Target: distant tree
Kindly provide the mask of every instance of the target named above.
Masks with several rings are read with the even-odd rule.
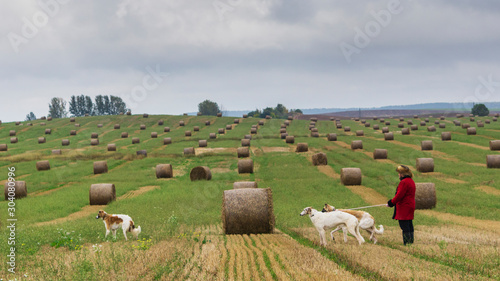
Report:
[[[111,115],[117,115],[121,113],[125,113],[127,110],[125,102],[119,97],[110,95],[110,99],[109,104],[109,108],[108,113]]]
[[[97,115],[104,115],[106,114],[106,110],[104,102],[104,99],[102,95],[97,95],[95,98],[94,109],[94,113]]]
[[[54,118],[62,118],[67,117],[66,106],[66,101],[65,101],[61,98],[54,97],[49,104],[49,112],[48,116]]]
[[[26,115],[26,117],[25,121],[29,121],[36,120],[36,117],[34,113],[32,112],[30,112],[30,113]]]
[[[262,112],[260,116],[262,118],[264,118],[269,115],[270,116],[274,118],[275,116],[276,118],[274,111],[274,109],[270,107],[266,107]]]
[[[94,107],[93,102],[90,96],[85,96],[84,110],[83,115],[87,114],[90,115],[95,115],[94,112]]]
[[[278,118],[287,118],[288,114],[288,109],[284,106],[282,104],[278,104],[274,110],[275,116]]]
[[[258,109],[255,110],[250,112],[249,111],[247,115],[251,117],[260,117],[261,113],[262,112]]]
[[[485,116],[489,115],[489,109],[483,104],[474,104],[471,111],[471,114],[481,116]]]
[[[295,109],[294,112],[299,114],[303,114],[302,110],[298,109]]]
[[[76,97],[74,95],[72,96],[71,96],[69,104],[69,110],[70,114],[74,115],[75,116],[79,116],[78,113],[78,106]]]
[[[209,100],[206,100],[198,104],[198,112],[201,112],[202,115],[210,115],[215,116],[218,114],[217,113],[221,112],[217,103]]]
[[[104,112],[108,113],[109,115],[111,105],[110,102],[110,100],[108,96],[104,96]]]

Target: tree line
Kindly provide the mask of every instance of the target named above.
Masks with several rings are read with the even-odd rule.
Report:
[[[70,99],[69,104],[69,115],[77,117],[88,115],[90,116],[111,115],[117,115],[121,113],[125,113],[128,110],[124,101],[119,97],[111,95],[110,96],[104,95],[97,95],[94,100],[94,102],[90,96],[81,95],[77,96],[73,95]],[[54,118],[61,118],[68,117],[68,112],[66,109],[67,102],[63,99],[59,97],[54,97],[49,104],[49,111],[48,116]],[[31,113],[27,115],[27,119],[35,117]]]
[[[248,113],[248,116],[251,117],[264,118],[267,116],[271,116],[272,118],[285,119],[290,115],[302,114],[303,112],[299,109],[292,109],[288,110],[285,106],[281,104],[277,104],[277,106],[273,108],[271,107],[267,107],[262,110],[257,109]]]

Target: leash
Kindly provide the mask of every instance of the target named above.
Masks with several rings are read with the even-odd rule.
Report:
[[[349,210],[353,210],[362,209],[374,207],[386,206],[386,204],[378,204],[380,205],[375,205],[360,207],[347,209]]]

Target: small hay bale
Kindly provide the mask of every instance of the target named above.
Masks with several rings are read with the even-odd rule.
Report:
[[[216,134],[214,133],[210,133],[209,136],[210,139],[216,139]]]
[[[158,120],[157,124],[160,126],[164,125],[164,120]]]
[[[181,120],[180,122],[179,120],[179,126],[185,126],[185,122]]]
[[[103,124],[97,124],[97,128],[102,128],[103,126]]]
[[[205,120],[205,125],[207,126],[211,125],[211,123],[208,119],[206,122]]]
[[[136,150],[136,155],[139,156],[147,157],[147,150],[138,150],[137,152]]]
[[[248,118],[248,114],[243,114],[242,117],[244,118]]]
[[[265,120],[260,120],[258,123],[259,126],[263,126],[265,122],[263,121]]]
[[[217,113],[217,117],[222,117],[222,113],[218,112],[220,113]]]
[[[342,129],[342,124],[338,123],[337,125],[336,123],[336,128],[338,129]]]
[[[317,117],[313,117],[309,119],[312,121],[315,122],[319,121],[318,120],[318,118]],[[358,121],[359,121],[359,120],[358,119]]]
[[[369,123],[365,123],[365,127],[370,127],[372,125]]]
[[[71,130],[70,133],[70,135],[76,135],[77,133],[77,131],[75,130]]]
[[[446,124],[442,123],[440,123],[439,126],[440,129],[442,129],[446,128]]]
[[[287,119],[284,123],[284,124],[287,128],[290,124],[290,121],[288,120]]]
[[[407,124],[411,126],[412,124],[413,126],[413,124],[412,120],[408,120],[407,123]]]
[[[403,123],[398,123],[398,128],[404,128],[405,124]]]
[[[239,124],[240,123],[240,119],[234,119],[234,123],[233,121],[234,124]]]
[[[39,137],[38,139],[38,143],[41,144],[46,142],[46,138],[44,137]]]
[[[7,144],[0,144],[0,151],[8,151],[8,147]]]
[[[202,112],[197,112],[197,116],[202,116]]]
[[[319,132],[318,129],[319,128],[313,128],[312,127],[311,132]]]
[[[140,130],[145,130],[146,129],[146,125],[145,124],[141,124],[140,126]]]
[[[78,124],[74,124],[75,127],[80,127],[80,124],[76,123]]]
[[[133,137],[132,140],[132,144],[136,144],[140,143],[140,139],[137,137]]]
[[[374,124],[376,125],[373,125],[373,129],[375,130],[379,130],[380,128],[378,124]]]
[[[75,117],[71,117],[70,120],[70,122],[75,122],[76,121]]]
[[[417,158],[416,161],[416,170],[422,173],[434,172],[434,162],[433,158]]]
[[[487,168],[500,168],[500,155],[487,155],[486,160],[487,164]]]
[[[468,123],[463,123],[461,127],[464,129],[466,129],[470,127],[470,124]]]
[[[192,128],[194,129],[192,130],[196,132],[200,130],[199,126],[195,126]]]
[[[151,138],[157,138],[158,137],[158,133],[156,132],[151,132]]]
[[[362,140],[353,140],[351,143],[351,148],[352,150],[359,149],[363,149],[363,145]]]
[[[342,168],[341,171],[341,183],[344,185],[361,185],[362,179],[361,169],[359,168]]]
[[[114,127],[114,129],[120,129],[121,128],[120,124],[115,124]]]
[[[107,173],[108,171],[108,166],[106,161],[97,161],[93,163],[93,168],[94,174],[100,174]]]
[[[169,137],[165,138],[164,137],[163,144],[165,145],[173,143],[172,142],[171,138]]]
[[[219,128],[218,131],[219,134],[225,134],[225,129],[223,128]]]
[[[45,134],[51,134],[51,129],[45,129]]]
[[[107,147],[107,151],[114,151],[118,150],[116,148],[116,144],[108,144]]]
[[[470,119],[471,122],[474,122],[475,120],[474,116],[473,118],[472,116]]]
[[[53,151],[52,149],[52,154],[57,155],[61,155],[62,153],[61,149],[54,149]]]
[[[389,132],[389,128],[387,127],[382,127],[382,133],[384,133],[384,134]]]
[[[461,121],[458,120],[454,120],[453,122],[455,126],[461,126]]]
[[[199,147],[207,147],[207,140],[200,140],[198,141]]]
[[[401,117],[400,116],[399,121],[403,122],[405,120],[403,119],[405,118]]]
[[[496,117],[492,118],[493,121],[495,122],[499,119]]]
[[[254,171],[254,164],[252,159],[241,159],[243,160],[238,160],[238,172],[239,174],[246,173],[253,173]]]
[[[99,184],[92,184],[89,190],[89,201],[90,205],[106,205],[111,202],[116,200],[116,192],[115,185],[113,184],[106,183],[103,183]]]
[[[230,124],[226,125],[226,130],[232,130],[232,125],[228,125]]]
[[[122,132],[121,134],[121,138],[128,138],[128,132]]]
[[[164,127],[164,132],[170,132],[170,128],[168,127]]]
[[[425,118],[424,120],[427,124],[429,122],[429,118]]]
[[[173,172],[172,165],[170,164],[158,164],[156,167],[156,178],[172,178],[173,176]]]
[[[266,119],[271,119],[271,116],[270,115],[266,115],[265,118]]]
[[[391,125],[391,122],[390,121],[386,121],[383,123],[387,126]]]
[[[283,129],[280,129],[280,134],[286,133],[286,129],[285,128],[281,128]]]
[[[403,128],[402,131],[402,135],[409,135],[410,133],[410,129],[408,128]]]
[[[187,147],[189,148],[184,148],[184,155],[195,155],[195,151],[194,147]]]
[[[357,130],[356,132],[356,136],[364,136],[364,131],[362,130]]]
[[[18,143],[18,138],[17,137],[14,137],[10,138],[10,143]]]
[[[241,146],[246,147],[250,146],[250,139],[242,139],[241,142]]]
[[[379,123],[384,123],[385,122],[385,118],[381,118],[379,121],[381,122]]]
[[[258,128],[258,125],[252,125],[251,129],[252,128]]]
[[[418,209],[431,209],[435,207],[437,201],[435,185],[434,183],[416,183],[415,198],[415,208]]]
[[[426,122],[425,121],[421,121],[420,124],[420,126],[426,126]]]
[[[61,145],[63,146],[67,146],[71,144],[70,143],[69,139],[64,139],[61,141]]]
[[[16,135],[16,131],[14,130],[10,130],[9,132],[9,136],[15,136]]]
[[[233,185],[233,189],[237,189],[252,188],[258,188],[258,186],[257,182],[249,181],[242,181],[238,182],[234,182]]]
[[[467,128],[467,135],[476,135],[476,128],[474,127],[471,127]]]
[[[295,152],[307,152],[308,150],[308,144],[306,143],[298,143],[296,148]]]
[[[434,123],[435,124],[437,125],[441,123],[440,122],[439,120],[435,120]]]
[[[435,126],[428,126],[427,128],[428,132],[435,132],[436,130]]]
[[[244,140],[245,139],[251,140],[252,138],[253,137],[249,134],[248,134],[244,136]]]
[[[442,132],[441,137],[442,141],[447,141],[451,140],[451,132]]]
[[[376,159],[387,159],[388,155],[388,153],[387,149],[375,149],[373,154],[373,158]]]
[[[489,145],[491,151],[495,151],[500,150],[500,140],[490,140]]]
[[[250,156],[250,152],[249,147],[238,147],[237,150],[237,157],[240,158],[245,158]]]
[[[335,133],[330,133],[328,134],[327,135],[327,140],[330,141],[337,141],[337,134]]]
[[[257,128],[251,128],[251,129],[250,133],[253,134],[257,134]]]
[[[6,201],[10,198],[8,197],[13,197],[16,199],[20,199],[26,197],[27,197],[27,189],[26,182],[24,181],[16,181],[10,182],[6,181],[4,187],[4,197]]]
[[[131,115],[131,111],[127,111],[126,114],[127,115]]]
[[[311,137],[317,137],[315,138],[319,137],[319,133],[317,132],[312,132],[311,135]]]
[[[190,173],[190,179],[191,181],[202,180],[211,180],[212,176],[210,169],[206,166],[200,166],[193,168]]]
[[[281,139],[286,139],[286,138],[288,135],[288,133],[284,132],[286,133],[281,133],[280,136]]]
[[[185,136],[188,137],[192,136],[192,132],[188,130],[189,131],[185,131]]]
[[[97,139],[91,139],[91,143],[89,143],[93,146],[95,146],[99,144],[99,140]]]
[[[477,123],[477,127],[484,127],[484,123],[478,121]]]
[[[425,141],[421,141],[421,149],[422,151],[429,150],[433,150],[433,145],[432,140],[423,140]]]
[[[317,153],[312,156],[312,162],[314,166],[327,165],[327,155],[324,153]]]
[[[94,132],[92,133],[91,134],[91,138],[93,139],[97,139],[98,137],[98,133]]]
[[[293,144],[294,142],[294,136],[286,136],[285,142],[289,144]]]
[[[41,160],[43,161],[39,161],[36,163],[36,167],[37,171],[38,171],[50,170],[50,164],[48,160]]]
[[[273,233],[274,229],[275,220],[273,212],[273,205],[272,192],[270,188],[260,189],[262,188],[246,188],[240,189],[225,190],[223,194],[222,214],[223,230],[224,234],[252,234]]]
[[[45,126],[47,124],[45,122],[41,122],[40,125],[41,126]]]
[[[385,141],[389,141],[394,140],[394,134],[391,132],[387,132],[389,133],[384,133],[384,139]]]
[[[146,113],[144,113],[143,116],[143,118],[147,118],[150,116]]]
[[[345,126],[344,128],[344,132],[350,132],[351,130],[349,126]]]

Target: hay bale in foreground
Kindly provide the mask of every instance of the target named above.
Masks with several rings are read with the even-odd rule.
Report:
[[[145,130],[146,129],[146,125],[145,124],[141,124],[140,126],[140,130]]]
[[[307,152],[308,150],[308,144],[306,143],[298,143],[296,148],[295,152]]]
[[[164,145],[171,144],[172,142],[171,138],[169,137],[166,138],[165,137],[163,141]]]
[[[207,140],[199,140],[198,145],[199,143],[199,147],[207,147]]]
[[[191,181],[202,180],[211,180],[212,176],[210,169],[206,166],[200,166],[193,168],[190,173],[190,179]]]
[[[361,169],[359,168],[342,168],[341,171],[341,183],[344,185],[361,185],[362,179]]]
[[[158,120],[157,124],[160,125],[158,126],[164,125],[164,120]]]
[[[426,141],[421,141],[421,149],[422,151],[427,150],[433,150],[433,145],[432,140],[424,140]]]
[[[388,155],[388,153],[387,149],[375,149],[373,154],[373,158],[376,159],[387,159]]]
[[[192,132],[188,130],[189,131],[185,131],[185,136],[188,137],[192,136]]]
[[[51,134],[51,129],[45,129],[45,134]]]
[[[195,126],[192,128],[194,129],[192,130],[196,132],[200,130],[199,126]]]
[[[226,125],[226,130],[232,130],[232,125],[228,125],[230,124]]]
[[[293,144],[294,142],[294,136],[286,136],[285,141],[285,142],[289,144]]]
[[[443,132],[442,131],[441,136],[442,141],[447,141],[451,140],[451,132]]]
[[[431,209],[435,207],[437,201],[435,185],[434,183],[416,183],[415,200],[415,208],[418,209]]]
[[[363,144],[361,140],[353,140],[351,143],[351,148],[352,150],[359,149],[363,149]]]
[[[66,146],[70,145],[70,143],[69,139],[63,139],[61,142],[62,146]]]
[[[16,135],[16,131],[14,130],[10,130],[9,132],[9,136],[15,136]]]
[[[107,151],[116,151],[117,147],[116,149],[116,144],[112,143],[114,144],[108,144],[107,147]]]
[[[45,137],[39,137],[38,139],[38,143],[41,144],[46,142],[46,141]]]
[[[258,188],[257,182],[249,181],[242,181],[240,182],[234,182],[233,185],[233,189],[237,189],[252,188]]]
[[[312,156],[312,162],[314,166],[327,165],[327,155],[324,153],[317,153]]]
[[[471,127],[467,128],[467,135],[476,135],[476,128],[474,127]]]
[[[417,171],[422,172],[420,173],[434,172],[434,162],[433,158],[417,158],[416,161],[416,167]]]
[[[43,161],[39,161],[36,163],[36,167],[37,171],[38,171],[50,170],[50,164],[48,160],[41,160]]]
[[[8,197],[13,197],[16,199],[27,197],[27,189],[26,182],[24,181],[18,181],[10,182],[6,181],[4,187],[4,197],[6,201],[10,198]]]
[[[389,141],[394,140],[394,137],[393,132],[386,132],[388,133],[384,133],[384,139],[385,141]]]
[[[265,122],[264,120],[260,120],[259,122],[258,120],[258,125],[261,126],[262,126],[266,123]]]
[[[252,159],[241,159],[243,160],[238,160],[238,172],[239,174],[246,173],[253,173],[254,171],[254,164]]]
[[[108,166],[106,161],[97,161],[93,163],[93,168],[94,174],[100,174],[107,173],[108,171]]]
[[[383,134],[388,133],[389,133],[389,128],[387,127],[382,127],[382,133],[385,133]]]
[[[225,190],[223,194],[222,214],[223,230],[225,234],[250,234],[273,233],[274,229],[275,220],[273,212],[273,205],[272,192],[270,188],[261,189],[259,188],[247,188],[243,189]]]
[[[170,164],[158,164],[156,167],[156,178],[172,178],[173,176],[173,172],[172,165]]]
[[[500,168],[500,155],[488,155],[486,156],[487,168]]]
[[[410,129],[408,128],[403,128],[402,131],[402,135],[409,135],[410,133]]]
[[[345,126],[344,128],[344,132],[350,132],[351,130],[349,126]]]
[[[185,126],[185,122],[181,120],[180,122],[179,120],[179,126]]]
[[[219,128],[218,130],[218,134],[225,134],[225,129],[223,128]]]
[[[189,148],[184,148],[184,152],[183,150],[184,155],[195,155],[195,151],[194,147],[187,147]]]
[[[111,202],[115,200],[116,200],[116,194],[115,185],[113,184],[106,183],[102,183],[100,184],[92,184],[89,190],[89,201],[90,205],[106,205]]]
[[[489,143],[490,150],[493,151],[500,150],[500,140],[491,140]]]
[[[238,158],[242,158],[249,157],[250,156],[250,152],[249,147],[238,147],[237,150],[237,156]]]
[[[8,149],[7,144],[0,144],[0,151],[7,151]]]
[[[257,134],[257,128],[251,128],[251,129],[250,133],[253,134]]]

